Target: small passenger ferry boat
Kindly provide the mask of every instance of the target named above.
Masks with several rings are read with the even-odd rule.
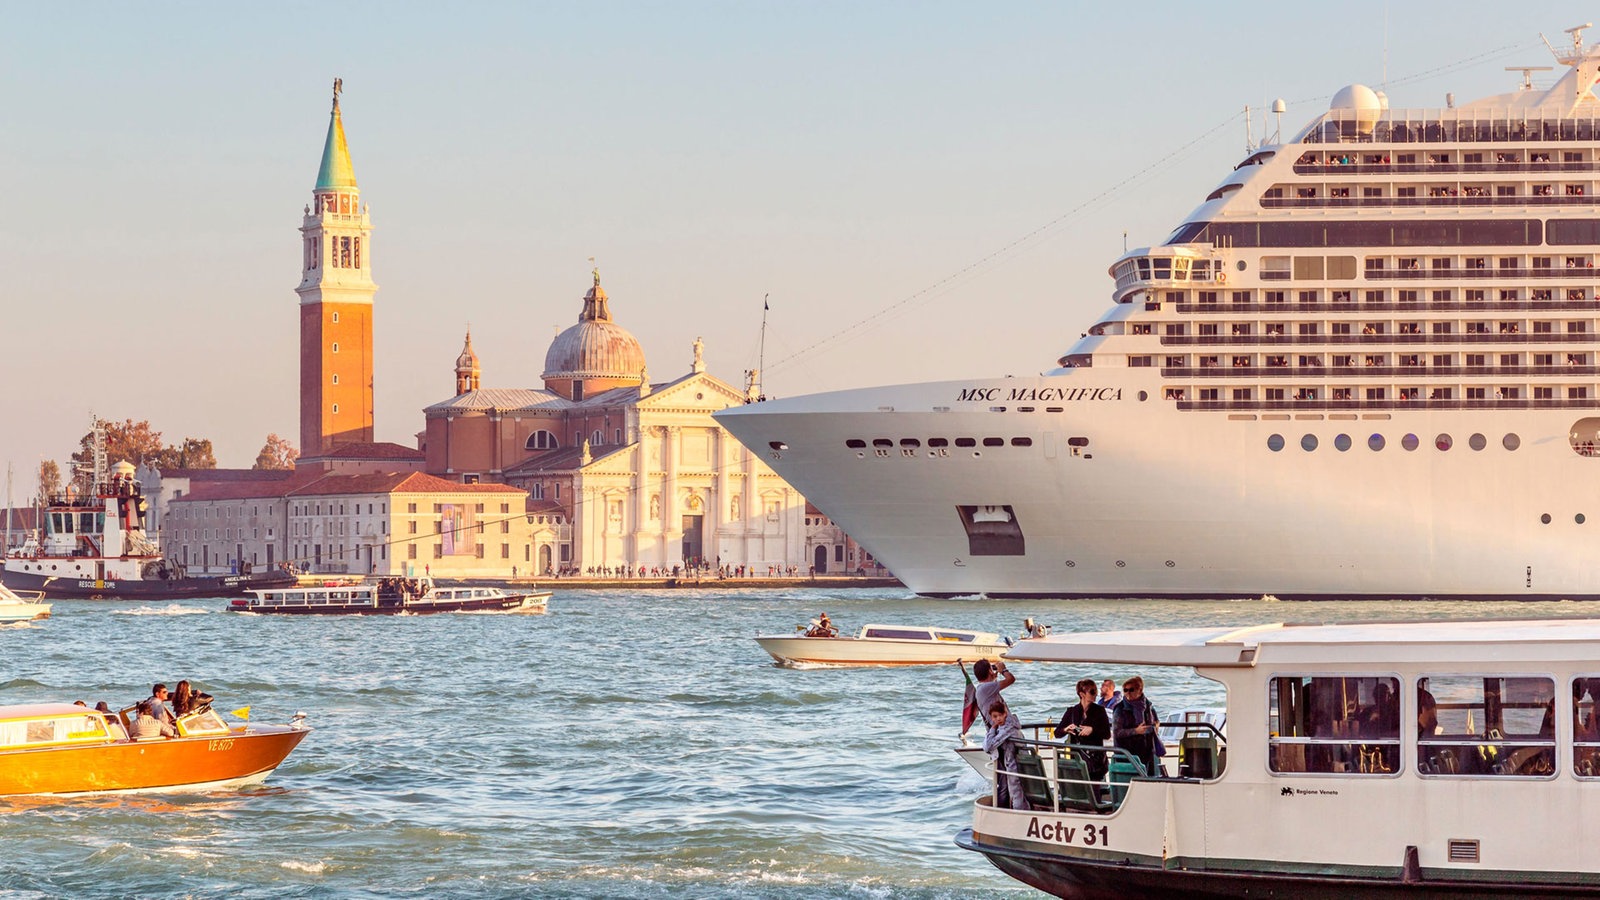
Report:
[[[177,737],[131,739],[131,709],[109,714],[64,702],[0,706],[0,795],[69,794],[214,790],[259,783],[278,767],[289,754],[312,730],[298,718],[292,725],[228,725],[208,706],[177,720]]]
[[[913,665],[950,663],[998,658],[1010,645],[999,634],[958,629],[905,625],[867,624],[854,636],[818,634],[758,635],[754,639],[782,666],[807,665]]]
[[[230,611],[269,614],[338,614],[349,615],[416,614],[454,612],[490,612],[541,613],[546,611],[551,591],[509,591],[495,587],[437,587],[431,578],[389,577],[352,584],[335,583],[252,591],[249,597],[232,600]]]
[[[1173,777],[1147,775],[1128,753],[1114,750],[1106,780],[1090,779],[1081,747],[1026,738],[1018,756],[1028,809],[998,808],[991,797],[981,797],[957,845],[983,854],[1010,876],[1060,897],[1087,900],[1170,897],[1427,898],[1478,896],[1555,897],[1600,896],[1600,858],[1589,839],[1600,794],[1600,620],[1533,620],[1166,629],[1157,631],[1067,634],[1019,642],[1005,657],[1012,660],[1190,668],[1226,693],[1228,741],[1203,722],[1181,741],[1184,761]],[[1150,694],[1159,702],[1160,680],[1148,677]]]
[[[42,602],[37,595],[26,597],[21,596],[0,584],[0,624],[10,624],[48,618],[51,612],[51,604]]]

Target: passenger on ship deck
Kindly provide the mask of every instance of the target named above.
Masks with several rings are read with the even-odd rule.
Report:
[[[1017,752],[1022,735],[1020,721],[1007,707],[1003,701],[997,700],[987,710],[988,729],[984,742],[984,750],[993,758],[995,774],[995,808],[1030,809],[1023,787],[1022,778],[1018,775]],[[986,661],[980,660],[979,665]]]
[[[1105,709],[1096,703],[1096,687],[1093,679],[1085,679],[1078,682],[1076,687],[1079,703],[1067,709],[1053,732],[1056,738],[1066,737],[1072,744],[1095,748],[1084,753],[1091,779],[1098,780],[1104,778],[1108,767],[1104,746],[1111,733],[1110,719]]]
[[[1006,668],[1004,663],[981,659],[974,664],[974,674],[979,682],[975,688],[975,698],[980,710],[989,710],[997,703],[1003,702],[1001,695],[1003,689],[1015,683],[1016,679]]]
[[[163,737],[176,737],[176,731],[170,723],[159,718],[156,714],[158,710],[164,711],[164,704],[152,699],[140,703],[133,729],[132,739],[141,740]]]
[[[1152,704],[1144,697],[1142,677],[1133,676],[1123,683],[1123,700],[1112,712],[1114,744],[1141,761],[1147,774],[1153,776],[1161,774],[1157,747],[1159,718]]]

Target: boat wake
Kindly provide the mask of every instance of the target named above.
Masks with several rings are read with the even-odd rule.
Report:
[[[173,603],[161,608],[142,606],[129,609],[114,610],[112,614],[121,615],[146,616],[170,616],[204,614],[212,613],[211,609],[185,606]]]

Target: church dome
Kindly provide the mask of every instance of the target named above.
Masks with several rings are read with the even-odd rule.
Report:
[[[543,378],[548,385],[553,381],[590,382],[590,390],[639,385],[645,365],[645,356],[637,339],[627,330],[612,320],[607,299],[596,271],[593,286],[584,298],[584,307],[577,324],[556,335],[547,353]]]

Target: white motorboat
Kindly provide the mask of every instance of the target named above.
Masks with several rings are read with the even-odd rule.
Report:
[[[1600,599],[1600,569],[1588,564],[1592,520],[1600,511],[1600,468],[1600,98],[1600,46],[1584,46],[1581,27],[1573,29],[1547,89],[1522,78],[1506,92],[1430,109],[1391,107],[1383,92],[1347,85],[1305,127],[1251,148],[1162,243],[1128,250],[1109,267],[1111,304],[1047,373],[855,389],[752,403],[719,411],[714,418],[920,595],[1013,597]],[[950,323],[999,340],[1010,329],[1056,328],[1053,307],[1018,307],[995,297],[993,314]],[[1094,285],[1040,285],[1040,292],[1094,290]]]
[[[810,635],[802,633],[787,635],[758,634],[755,639],[779,664],[787,666],[807,665],[855,666],[944,664],[998,658],[1011,644],[996,633],[911,625],[867,624],[855,635]]]
[[[546,612],[551,591],[511,590],[487,586],[437,587],[431,578],[386,577],[353,583],[334,582],[305,585],[293,588],[250,591],[248,597],[231,601],[229,611],[246,613],[297,615],[407,615],[454,612],[541,613]]]
[[[51,604],[42,601],[39,595],[23,596],[0,584],[0,624],[9,624],[47,618],[51,615]]]
[[[972,825],[955,839],[960,847],[984,854],[999,870],[1039,889],[1073,900],[1254,897],[1391,898],[1600,896],[1600,859],[1583,839],[1600,798],[1600,620],[1525,620],[1192,628],[1061,635],[1018,643],[1005,658],[1050,663],[1182,667],[1216,683],[1226,698],[1228,735],[1224,741],[1207,721],[1185,722],[1184,763],[1174,777],[1144,775],[1136,760],[1118,749],[1105,784],[1089,779],[1083,756],[1060,742],[1025,739],[1018,757],[1028,809],[997,808],[989,795],[975,801]],[[1056,762],[1047,771],[1039,758],[1048,749]]]

